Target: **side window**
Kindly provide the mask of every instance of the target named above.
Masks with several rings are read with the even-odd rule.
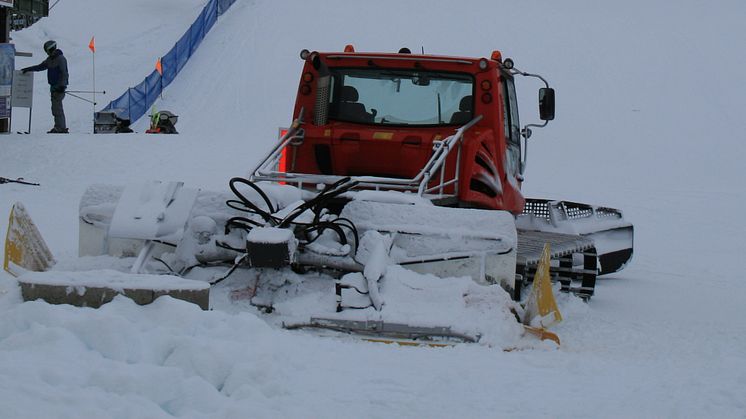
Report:
[[[507,95],[506,101],[508,101],[509,105],[508,107],[510,115],[510,129],[505,131],[510,134],[510,142],[514,144],[520,144],[520,125],[518,111],[518,106],[514,82],[512,78],[505,78],[505,83]]]
[[[518,106],[513,79],[503,76],[503,80],[502,84],[503,90],[503,108],[504,126],[507,143],[507,172],[516,178],[520,178],[520,161],[521,157],[520,140],[520,125],[518,117]]]
[[[328,102],[327,104],[332,110],[332,112],[336,112],[336,109],[332,109],[334,105],[338,100],[337,96],[343,81],[342,77],[335,74],[331,75],[330,89],[330,93],[328,98]]]
[[[338,87],[336,87],[342,83],[338,80],[336,76],[332,76],[332,80],[330,84],[330,92],[328,102],[328,104],[331,104],[334,100]]]

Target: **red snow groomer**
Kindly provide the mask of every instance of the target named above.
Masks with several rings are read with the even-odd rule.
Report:
[[[552,275],[562,283],[564,289],[588,298],[593,294],[596,275],[613,273],[623,268],[633,254],[633,226],[624,220],[620,210],[566,201],[525,198],[521,192],[526,164],[526,146],[534,128],[544,127],[554,116],[554,91],[543,77],[518,70],[511,59],[504,59],[499,51],[493,51],[489,58],[474,58],[412,54],[405,48],[398,53],[377,53],[357,52],[349,44],[343,52],[326,53],[301,51],[301,59],[305,62],[299,86],[294,112],[295,123],[253,174],[251,180],[272,180],[310,189],[348,177],[357,182],[354,189],[407,191],[426,198],[438,206],[506,211],[513,214],[518,243],[514,284],[512,275],[502,283],[518,299],[523,282],[530,278],[544,243],[550,243],[552,251]],[[545,85],[539,89],[539,124],[520,125],[515,80],[517,76],[536,78]],[[449,222],[457,226],[465,220],[455,215]]]

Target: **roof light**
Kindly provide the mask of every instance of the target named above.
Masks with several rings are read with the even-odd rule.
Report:
[[[300,57],[302,60],[306,60],[310,54],[309,50],[305,49],[303,49],[300,53]]]
[[[502,56],[500,51],[498,50],[494,50],[491,55],[491,59],[498,62],[502,61]]]
[[[503,66],[504,68],[509,70],[513,68],[514,67],[514,63],[512,59],[508,58],[506,58],[503,62]]]
[[[484,58],[483,58],[481,59],[480,59],[478,64],[480,69],[482,70],[486,70],[488,67],[488,60]]]
[[[352,53],[355,52],[354,46],[351,44],[347,44],[344,49],[344,52],[348,53]]]

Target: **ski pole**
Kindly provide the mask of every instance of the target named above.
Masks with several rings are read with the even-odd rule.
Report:
[[[11,179],[0,177],[0,184],[11,183],[16,183],[20,184],[36,186],[40,186],[40,184],[39,183],[27,182],[22,179],[24,178]]]
[[[95,93],[102,94],[106,94],[106,91],[94,91],[76,90],[67,90],[64,92],[69,93],[84,93],[91,94]]]
[[[66,94],[68,94],[73,97],[77,98],[86,102],[91,103],[94,105],[96,105],[97,104],[93,101],[71,93],[68,92],[70,91],[65,91]]]

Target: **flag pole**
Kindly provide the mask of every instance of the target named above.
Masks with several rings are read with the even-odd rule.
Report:
[[[95,51],[92,52],[93,74],[93,115],[94,131],[95,129],[95,118],[96,96],[96,84],[95,63]]]
[[[96,96],[96,85],[95,62],[95,37],[92,37],[89,46],[90,51],[91,49],[92,55],[93,79],[93,104],[92,102],[93,110],[93,131],[95,134],[95,118]]]
[[[160,76],[161,89],[160,94],[160,99],[163,100],[163,89],[164,91],[163,84],[163,73],[161,57],[160,56],[157,60],[155,67]]]

